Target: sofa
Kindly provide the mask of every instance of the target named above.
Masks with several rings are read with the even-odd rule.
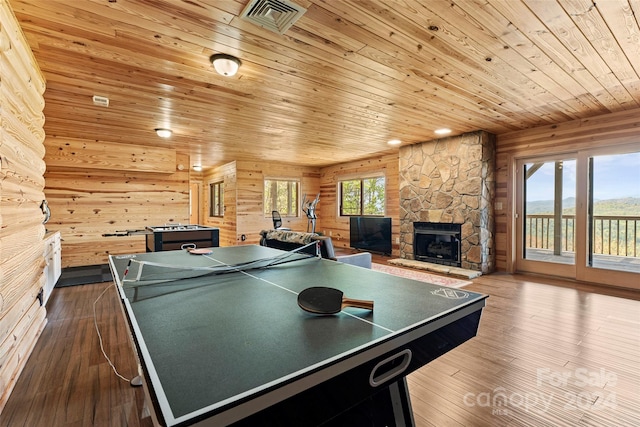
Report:
[[[262,230],[260,233],[261,237],[260,244],[269,247],[289,251],[296,249],[313,242],[317,242],[319,245],[313,245],[301,251],[315,255],[319,247],[320,257],[348,264],[371,269],[372,261],[371,253],[365,252],[343,255],[336,255],[334,247],[330,236],[322,236],[315,233],[310,233],[281,230]]]

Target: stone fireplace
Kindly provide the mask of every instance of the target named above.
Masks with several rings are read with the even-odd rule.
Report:
[[[416,255],[426,248],[415,248],[417,234],[414,224],[430,223],[447,225],[438,228],[447,230],[451,224],[459,226],[459,259],[454,261],[462,268],[489,273],[495,268],[494,242],[494,220],[493,203],[495,188],[495,136],[481,131],[400,147],[400,258],[438,262],[431,256],[454,246],[456,237],[439,238],[440,246],[432,246],[432,255]],[[425,245],[419,242],[424,236],[418,236],[418,245]],[[441,235],[454,235],[440,231]]]

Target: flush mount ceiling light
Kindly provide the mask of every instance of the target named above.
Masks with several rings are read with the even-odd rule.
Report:
[[[445,135],[451,133],[451,129],[446,128],[442,128],[434,131],[436,134],[441,135]]]
[[[193,165],[193,170],[198,172],[202,171],[202,166],[200,165]]]
[[[168,138],[172,135],[172,131],[169,129],[160,128],[156,128],[155,130],[157,135],[162,138]]]
[[[227,76],[232,76],[236,74],[242,62],[237,58],[233,56],[226,54],[215,54],[210,57],[210,61],[211,61],[215,69],[220,75]]]
[[[401,144],[401,140],[397,139],[392,139],[387,142],[388,145],[396,146]]]

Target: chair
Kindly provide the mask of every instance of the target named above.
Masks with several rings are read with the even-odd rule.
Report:
[[[278,211],[277,210],[273,210],[272,212],[272,216],[274,229],[281,230],[291,230],[288,228],[282,227],[282,219]]]

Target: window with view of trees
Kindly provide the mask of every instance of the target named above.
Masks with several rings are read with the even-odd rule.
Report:
[[[210,202],[209,217],[222,217],[224,214],[224,191],[223,182],[216,182],[209,185],[210,193]]]
[[[369,178],[346,180],[340,182],[340,216],[373,215],[383,216],[385,209],[385,177],[373,177]]]
[[[264,184],[264,212],[265,216],[270,216],[274,210],[278,211],[281,216],[298,216],[298,199],[299,185],[298,181],[292,180],[285,180],[265,179]]]

